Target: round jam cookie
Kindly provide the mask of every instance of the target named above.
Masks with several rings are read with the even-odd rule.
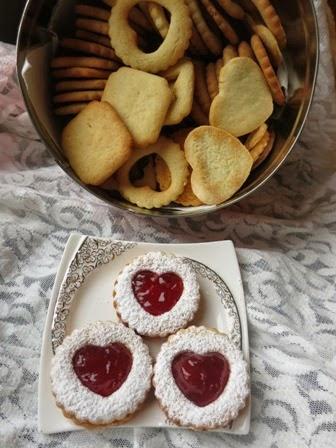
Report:
[[[62,409],[65,415],[72,418],[79,424],[105,425],[126,420],[140,407],[151,387],[152,369],[152,364],[148,349],[139,336],[132,330],[118,323],[106,321],[93,323],[80,330],[74,330],[71,335],[65,338],[63,344],[56,349],[51,368],[51,378],[52,390],[58,406]]]
[[[160,252],[150,252],[145,255],[135,258],[131,264],[127,265],[119,275],[116,282],[114,292],[114,305],[120,320],[136,331],[140,335],[152,337],[163,337],[185,327],[193,318],[198,308],[200,297],[199,286],[195,272],[182,258]]]
[[[248,370],[241,351],[237,349],[227,336],[203,327],[190,327],[169,337],[168,341],[162,345],[155,364],[153,382],[155,389],[155,394],[168,418],[176,424],[197,429],[210,429],[226,426],[229,422],[237,417],[239,410],[244,407],[250,390]]]

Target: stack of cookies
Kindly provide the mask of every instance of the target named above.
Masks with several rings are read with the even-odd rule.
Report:
[[[55,114],[69,116],[71,120],[64,129],[62,137],[63,149],[73,169],[82,182],[117,191],[127,201],[145,208],[160,208],[173,202],[185,206],[195,206],[220,204],[230,198],[242,187],[252,171],[264,161],[273,148],[276,136],[269,123],[275,107],[283,107],[287,101],[277,74],[279,67],[284,65],[283,50],[286,45],[286,35],[279,16],[269,0],[159,0],[155,2],[132,0],[106,0],[100,4],[76,4],[75,35],[60,39],[59,54],[52,60],[51,67],[55,90],[54,98]]]

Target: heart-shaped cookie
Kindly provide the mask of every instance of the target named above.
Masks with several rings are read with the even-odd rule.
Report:
[[[229,61],[220,71],[219,84],[219,93],[214,99],[210,107],[209,120],[211,125],[222,129],[237,137],[248,134],[260,126],[269,118],[273,111],[273,101],[271,93],[262,72],[257,64],[251,59],[247,57],[238,57]]]
[[[177,274],[170,272],[158,274],[149,270],[142,270],[135,274],[132,280],[132,287],[135,298],[145,311],[155,316],[161,315],[171,310],[176,304],[182,295],[183,289],[183,281]]]
[[[249,152],[243,144],[235,137],[221,129],[210,126],[202,126],[193,130],[188,136],[185,142],[185,154],[186,158],[193,170],[191,176],[191,184],[193,192],[203,203],[211,205],[222,203],[229,198],[242,187],[250,172],[253,164],[253,160]]]
[[[191,401],[198,406],[203,407],[208,405],[217,399],[222,393],[228,381],[230,373],[230,369],[229,364],[225,357],[221,354],[216,352],[212,352],[201,355],[190,351],[179,353],[173,360],[172,365],[172,371],[176,384],[184,395]]]
[[[120,388],[128,376],[132,366],[132,355],[128,348],[121,343],[117,342],[103,347],[90,344],[84,346],[76,351],[72,359],[73,368],[77,376],[83,385],[95,393],[104,397],[107,397]]]

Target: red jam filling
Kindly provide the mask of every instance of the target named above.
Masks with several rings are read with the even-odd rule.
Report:
[[[229,363],[223,355],[217,352],[210,352],[204,355],[200,355],[190,351],[186,351],[175,356],[172,363],[172,373],[177,385],[186,398],[198,406],[203,407],[208,405],[216,400],[222,393],[227,383],[230,373]]]
[[[82,347],[76,351],[72,359],[73,368],[75,372],[82,384],[93,392],[104,397],[107,397],[120,388],[126,379],[132,367],[132,354],[126,346],[117,342],[103,347],[89,344]]]
[[[160,275],[149,270],[142,270],[135,274],[132,280],[132,287],[134,295],[139,303],[145,311],[152,315],[157,316],[161,315],[171,310],[176,304],[182,295],[183,289],[183,281],[178,275],[172,272],[165,273]]]

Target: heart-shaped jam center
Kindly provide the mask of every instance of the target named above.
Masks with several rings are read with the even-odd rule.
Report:
[[[132,284],[133,292],[138,302],[144,309],[144,310],[152,315],[157,316],[166,313],[172,309],[181,297],[183,290],[183,281],[178,275],[172,272],[168,272],[160,275],[149,270],[142,270],[135,274],[132,280]]]
[[[121,343],[116,342],[103,347],[89,344],[82,347],[76,351],[72,359],[73,368],[81,383],[93,392],[104,397],[108,396],[120,388],[126,379],[132,367],[132,355],[128,348]]]
[[[172,371],[176,384],[184,395],[191,401],[198,406],[203,407],[208,405],[217,399],[222,393],[227,383],[230,373],[229,363],[223,355],[217,352],[212,352],[202,355],[190,351],[182,352],[175,356],[172,363]]]

